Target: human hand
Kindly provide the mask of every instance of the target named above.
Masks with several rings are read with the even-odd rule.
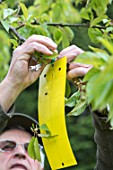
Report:
[[[29,86],[34,82],[36,81],[46,64],[42,64],[37,71],[32,71],[34,70],[29,69],[32,64],[37,64],[36,61],[34,61],[32,57],[35,52],[40,52],[49,56],[53,54],[52,50],[56,50],[57,46],[50,38],[44,36],[38,35],[33,35],[27,39],[22,45],[18,47],[14,50],[13,55],[8,73],[7,74],[3,81],[0,84],[0,103],[5,111],[8,111],[11,106],[19,95],[25,88]]]
[[[36,63],[32,58],[33,54],[36,52],[40,52],[49,56],[53,54],[52,50],[56,50],[57,46],[50,38],[44,36],[38,35],[33,35],[27,39],[21,46],[17,47],[18,48],[14,50],[12,59],[10,67],[7,75],[6,78],[8,81],[21,91],[33,83],[39,76],[43,69],[45,65],[46,64],[42,64],[38,71],[33,71],[29,69],[30,66],[36,64]]]
[[[75,45],[72,45],[66,48],[60,52],[58,58],[62,58],[63,56],[67,56],[68,70],[67,74],[67,78],[70,79],[74,80],[76,78],[80,76],[81,77],[85,75],[93,66],[88,64],[77,63],[74,61],[73,63],[73,60],[75,60],[77,56],[83,53],[84,51]]]

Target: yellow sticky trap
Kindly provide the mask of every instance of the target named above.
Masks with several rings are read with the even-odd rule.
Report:
[[[64,168],[69,166],[76,165],[77,163],[73,153],[69,142],[67,133],[66,129],[64,105],[65,88],[66,80],[66,56],[61,59],[56,61],[53,66],[50,64],[46,66],[40,77],[39,86],[39,97],[38,101],[39,117],[39,121],[40,127],[43,123],[47,125],[52,135],[57,135],[56,137],[50,138],[42,138],[43,143],[48,160],[52,169],[53,170]],[[43,133],[43,131],[40,132]]]

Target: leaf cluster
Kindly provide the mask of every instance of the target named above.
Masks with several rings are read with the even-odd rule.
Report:
[[[41,145],[39,143],[38,138],[49,138],[47,139],[55,137],[58,135],[52,135],[47,125],[45,124],[43,124],[39,127],[36,126],[35,128],[34,124],[32,124],[31,130],[34,134],[34,136],[32,137],[28,146],[28,152],[29,156],[35,160],[37,160],[41,162],[41,154],[40,156],[41,152]],[[41,133],[38,132],[41,131]]]
[[[113,114],[113,109],[112,105],[113,97],[113,74],[113,69],[112,65],[113,59],[113,50],[112,48],[113,44],[102,38],[98,38],[99,40],[107,50],[101,50],[97,48],[90,48],[94,51],[92,52],[86,52],[82,54],[77,58],[76,62],[80,62],[89,64],[93,65],[93,67],[85,76],[83,81],[87,82],[86,88],[86,92],[88,104],[91,104],[93,110],[98,110],[101,112],[105,109],[107,108],[108,112],[108,118],[111,122],[112,124]]]
[[[73,32],[69,27],[65,27],[63,28],[59,26],[57,27],[48,26],[48,21],[50,25],[51,24],[55,22],[68,23],[73,23],[80,22],[81,18],[78,11],[74,8],[70,2],[71,1],[61,1],[57,0],[55,3],[53,0],[49,0],[48,2],[44,0],[40,1],[35,0],[32,6],[31,6],[27,8],[24,3],[20,2],[16,9],[9,8],[4,2],[5,7],[1,5],[1,23],[7,32],[9,32],[11,26],[15,27],[13,28],[18,28],[18,33],[25,38],[28,38],[30,35],[35,34],[39,34],[44,35],[50,37],[52,37],[57,44],[61,43],[63,48],[69,46],[70,42],[73,38],[74,36]],[[70,15],[67,14],[71,13],[70,14]]]

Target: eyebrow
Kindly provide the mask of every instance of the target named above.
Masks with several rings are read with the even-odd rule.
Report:
[[[10,139],[0,139],[0,142],[5,141],[12,141],[18,143],[17,141]],[[23,142],[26,143],[30,143],[30,139],[29,141]]]

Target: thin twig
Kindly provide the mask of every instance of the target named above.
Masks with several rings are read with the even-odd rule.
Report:
[[[16,26],[15,30],[17,30],[25,26],[25,23],[20,24],[17,28]]]

